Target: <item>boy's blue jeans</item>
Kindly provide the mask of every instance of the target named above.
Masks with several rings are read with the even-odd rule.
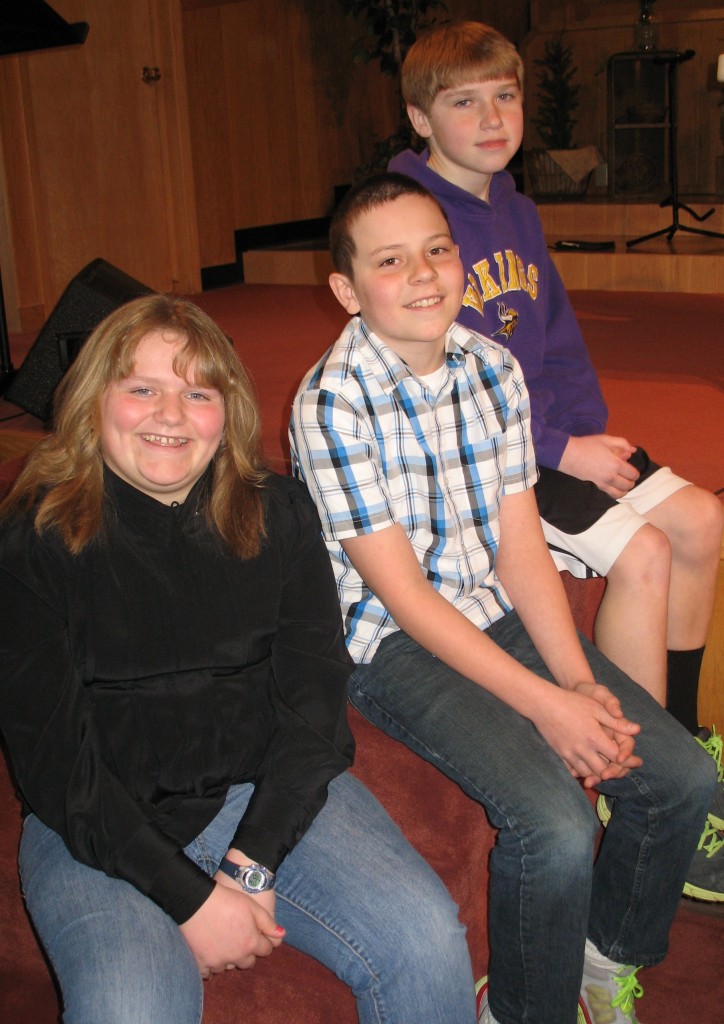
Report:
[[[645,966],[659,962],[667,952],[668,933],[716,786],[715,764],[690,735],[644,691],[583,640],[595,678],[619,696],[625,714],[642,726],[635,748],[644,765],[620,780],[602,784],[599,790],[617,799],[594,865],[598,821],[588,795],[530,721],[474,683],[445,666],[401,631],[385,638],[370,664],[357,666],[350,683],[351,701],[365,716],[453,778],[470,797],[484,805],[492,824],[500,829],[490,863],[489,923],[490,943],[490,1008],[499,1024],[575,1024],[586,936],[614,962]],[[541,677],[551,678],[516,613],[510,613],[488,630],[489,637]]]
[[[329,799],[304,837],[278,869],[276,888],[276,918],[287,930],[285,941],[323,962],[352,988],[363,1024],[473,1024],[475,1017],[474,985],[465,935],[454,905],[440,880],[408,843],[377,802],[354,777],[347,772],[330,784]],[[191,951],[174,921],[132,885],[74,861],[59,836],[30,815],[25,821],[20,856],[21,874],[28,907],[58,977],[63,994],[65,1024],[197,1024],[201,1019],[204,987]],[[251,784],[231,788],[223,810],[185,851],[210,874],[216,870],[252,792]],[[229,1024],[246,1020],[243,1000]]]

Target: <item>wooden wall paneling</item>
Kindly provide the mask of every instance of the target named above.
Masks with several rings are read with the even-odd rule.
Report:
[[[316,132],[317,163],[323,185],[321,216],[331,212],[335,186],[346,185],[352,182],[360,166],[369,162],[376,142],[385,138],[397,128],[400,114],[396,84],[390,76],[381,73],[378,62],[365,63],[354,60],[354,47],[360,32],[360,23],[343,14],[337,0],[296,0],[304,10],[307,24],[312,74],[308,81],[308,101],[314,113]]]
[[[539,210],[546,237],[552,240],[569,237],[586,237],[590,235],[615,239],[634,238],[669,226],[671,219],[671,208],[652,203],[641,204],[621,202],[600,204],[592,203],[563,202],[541,204]],[[724,205],[719,204],[706,224],[713,231],[724,233]],[[681,233],[676,235],[673,247],[678,248],[694,241],[693,236]],[[690,207],[700,216],[712,207],[706,203],[692,202]],[[724,245],[713,239],[711,243],[712,250],[724,251]]]
[[[91,21],[91,29],[85,46],[35,53],[18,57],[24,78],[24,93],[26,108],[26,129],[29,137],[33,203],[39,226],[40,257],[43,262],[43,299],[46,315],[69,281],[90,259],[100,255],[114,263],[119,262],[117,253],[106,249],[102,235],[107,218],[102,203],[102,182],[110,172],[112,181],[121,180],[113,175],[115,161],[111,155],[111,166],[106,168],[107,154],[96,143],[93,132],[94,109],[106,95],[101,78],[104,73],[115,79],[119,74],[118,53],[108,52],[105,67],[96,73],[97,55],[104,36],[98,25],[99,19],[77,4],[57,5],[58,14],[70,21],[85,20]],[[117,139],[126,130],[127,104],[122,104],[117,112],[112,107],[101,111],[102,120],[108,125],[112,118]]]
[[[325,216],[331,208],[334,184],[339,183],[339,172],[350,159],[344,124],[340,123],[338,104],[348,101],[350,81],[355,77],[355,68],[343,67],[339,55],[347,50],[347,41],[341,34],[342,19],[336,2],[261,0],[224,9],[231,28],[224,35],[232,135],[235,227],[245,227]]]
[[[639,11],[635,0],[531,0],[530,5],[531,28],[540,29],[565,23],[570,26],[584,21],[595,26],[610,24],[633,24]],[[721,0],[688,0],[684,3],[680,0],[657,0],[653,13],[656,20],[667,20],[680,16],[685,8],[687,16],[694,18],[715,16],[720,17],[723,9]]]
[[[164,215],[169,235],[169,265],[171,289],[174,293],[193,293],[201,290],[199,237],[195,201],[195,184],[188,107],[188,97],[183,39],[183,28],[179,0],[153,0],[150,5],[152,47],[158,66],[165,70],[164,88],[156,90],[162,165],[163,197],[165,202]]]
[[[15,276],[15,270],[10,243],[11,231],[7,198],[7,188],[2,133],[0,130],[0,281],[2,281],[3,299],[3,308],[2,312],[5,317],[7,330],[12,333],[20,331],[20,319],[18,314],[17,291]]]
[[[724,8],[703,14],[694,19],[691,12],[681,11],[678,17],[660,18],[660,46],[664,49],[681,50],[693,49],[696,56],[679,66],[677,87],[678,105],[678,170],[680,191],[687,194],[716,194],[716,152],[720,146],[718,104],[722,94],[713,83],[718,55],[724,48]]]
[[[91,0],[55,0],[55,10],[68,21],[88,21],[91,30],[83,46],[14,56],[19,68],[22,120],[3,127],[9,208],[25,201],[24,224],[36,223],[37,260],[41,269],[40,306],[46,319],[66,285],[86,263],[98,256],[158,290],[190,291],[199,289],[198,251],[194,251],[195,214],[190,183],[190,158],[182,159],[187,142],[178,128],[187,116],[173,109],[183,99],[182,72],[173,67],[180,45],[180,11],[177,0],[106,0],[101,6]],[[14,224],[12,247],[20,310],[37,299],[31,272],[22,265],[27,257]],[[10,177],[8,153],[25,143],[28,154],[26,182]],[[141,79],[143,66],[161,66],[161,79],[151,86]],[[191,218],[193,231],[178,229],[184,218]],[[161,37],[165,40],[161,56],[153,48]],[[168,120],[162,131],[160,117]]]
[[[353,110],[360,100],[360,85],[368,74],[368,69],[351,63],[350,40],[350,24],[341,11],[337,0],[321,0],[316,4],[303,0],[297,0],[300,33],[293,48],[294,79],[298,89],[297,121],[300,131],[298,139],[298,158],[290,171],[296,177],[300,200],[306,195],[313,205],[307,207],[309,217],[325,216],[332,211],[335,186],[351,182],[355,168],[360,161],[360,139],[355,129],[358,124],[358,113]],[[307,182],[318,183],[308,193]]]
[[[195,228],[195,211],[185,203],[172,203],[185,177],[182,141],[174,127],[174,105],[178,100],[178,70],[173,66],[177,56],[172,36],[159,52],[158,41],[172,31],[174,11],[178,10],[177,0],[107,0],[101,6],[90,0],[73,0],[73,17],[65,12],[70,0],[64,0],[63,16],[71,20],[86,19],[92,28],[82,50],[88,82],[80,83],[77,75],[73,84],[86,86],[87,98],[79,91],[74,106],[77,120],[86,119],[83,143],[76,164],[90,163],[87,174],[90,201],[77,210],[82,257],[76,261],[81,265],[97,254],[159,291],[191,291],[199,288],[198,252],[185,252],[180,259],[175,247],[193,244],[193,235],[177,236],[174,221],[190,218]],[[159,68],[161,79],[149,85],[142,80],[143,67]],[[162,125],[163,117],[172,119],[170,125]]]
[[[189,127],[193,163],[200,260],[201,267],[215,266],[235,262],[234,244],[232,160],[227,94],[226,69],[222,58],[222,37],[221,12],[217,6],[212,10],[205,10],[199,13],[195,9],[183,12],[183,32],[188,98]]]
[[[233,188],[232,228],[278,223],[290,220],[292,181],[289,180],[285,150],[293,145],[295,109],[294,85],[287,60],[280,52],[289,30],[289,24],[277,0],[255,0],[251,3],[222,9],[224,18],[223,55],[229,89],[227,96],[232,159],[230,170]]]
[[[331,210],[335,186],[350,183],[358,167],[369,160],[375,140],[385,138],[397,126],[396,84],[375,65],[353,62],[353,46],[360,24],[344,15],[337,0],[242,0],[221,4],[211,0],[182,0],[189,106],[202,266],[212,266],[233,261],[233,230],[326,216]],[[451,0],[450,16],[494,19],[501,4]],[[514,17],[508,4],[506,22],[520,35],[528,17],[519,3]]]
[[[530,28],[529,4],[525,2],[511,2],[511,0],[446,0],[449,18],[453,21],[468,20],[484,22],[494,27],[518,46]]]
[[[222,9],[225,23],[223,56],[233,90],[228,94],[232,157],[231,172],[234,189],[234,223],[251,226],[288,220],[290,205],[286,189],[293,186],[287,179],[283,152],[291,142],[294,126],[294,99],[288,64],[280,58],[279,50],[290,28],[277,0],[250,3]]]
[[[35,206],[33,201],[31,143],[28,132],[33,123],[26,113],[25,98],[27,91],[23,86],[24,68],[16,57],[0,58],[0,91],[2,114],[0,118],[0,152],[3,219],[0,223],[0,259],[6,315],[9,331],[34,330],[44,323],[42,253],[46,250],[41,244]]]
[[[208,267],[233,260],[233,230],[326,216],[331,211],[335,186],[351,182],[356,168],[369,157],[375,137],[384,137],[396,124],[397,111],[393,83],[376,68],[352,63],[351,40],[356,27],[344,16],[336,0],[247,0],[235,3],[185,7],[183,17],[191,131],[202,264]]]

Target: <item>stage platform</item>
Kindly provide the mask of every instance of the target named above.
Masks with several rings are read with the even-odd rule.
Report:
[[[614,241],[615,249],[607,252],[552,251],[552,257],[568,289],[651,291],[724,294],[724,238],[706,236],[683,230],[690,227],[724,234],[724,203],[687,200],[687,204],[700,216],[713,208],[715,213],[700,223],[683,210],[679,212],[679,229],[670,241],[663,235],[628,248],[626,242],[668,227],[672,222],[672,207],[638,203],[612,203],[596,200],[589,202],[550,202],[538,204],[549,246],[560,240]],[[244,281],[256,284],[324,284],[332,268],[324,238],[243,252]]]

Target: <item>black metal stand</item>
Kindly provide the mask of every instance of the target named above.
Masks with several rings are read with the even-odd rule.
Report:
[[[671,195],[660,203],[661,207],[672,205],[673,216],[672,223],[667,227],[626,242],[627,248],[665,234],[669,242],[677,231],[681,231],[713,237],[724,238],[724,234],[680,224],[678,211],[683,210],[700,223],[715,213],[714,207],[701,216],[679,200],[678,192],[677,145],[677,121],[678,117],[677,102],[676,73],[679,65],[695,56],[695,50],[687,50],[662,57],[654,63],[667,63],[669,83],[670,126],[669,133],[669,155]]]

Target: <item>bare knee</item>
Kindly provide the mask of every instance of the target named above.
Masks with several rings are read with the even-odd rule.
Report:
[[[664,532],[648,522],[635,533],[626,545],[607,574],[608,584],[614,587],[632,587],[668,591],[672,558],[672,547],[668,537]]]
[[[675,558],[679,553],[689,560],[704,563],[718,560],[724,524],[724,506],[717,496],[699,488],[694,487],[685,489],[692,493],[688,495],[689,504],[682,528],[684,536],[678,545],[674,537],[673,545]]]
[[[724,523],[724,506],[716,495],[693,485],[681,489],[647,515],[670,539],[675,562],[703,567],[718,560]]]

